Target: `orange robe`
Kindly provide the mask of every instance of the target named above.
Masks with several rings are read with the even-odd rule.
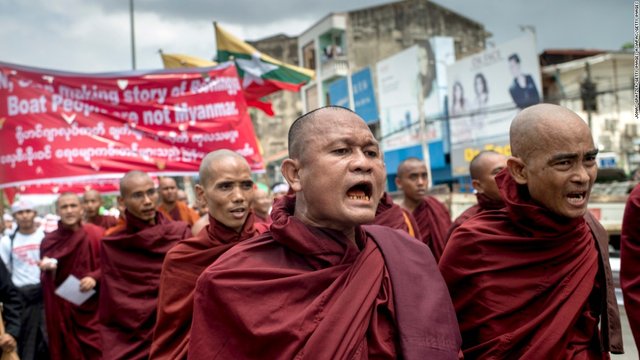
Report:
[[[176,201],[174,209],[169,212],[164,204],[160,204],[157,209],[159,211],[163,213],[167,219],[180,220],[185,222],[192,226],[200,217],[197,212],[181,201]]]

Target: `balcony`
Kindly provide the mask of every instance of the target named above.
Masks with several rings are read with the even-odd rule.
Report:
[[[329,81],[335,78],[347,76],[349,72],[349,65],[348,60],[346,56],[342,55],[327,59],[321,64],[321,81]]]

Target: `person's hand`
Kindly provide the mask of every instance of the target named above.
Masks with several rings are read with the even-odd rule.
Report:
[[[5,334],[0,335],[0,348],[5,352],[10,352],[16,350],[17,344],[15,338],[11,335],[7,333],[3,333]]]
[[[57,260],[52,258],[47,257],[45,256],[38,264],[41,270],[42,271],[46,271],[55,270],[57,267]]]
[[[82,292],[86,292],[92,290],[96,285],[96,280],[90,276],[86,276],[80,280],[80,291]]]

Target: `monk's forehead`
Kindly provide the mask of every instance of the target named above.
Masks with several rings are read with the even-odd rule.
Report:
[[[313,144],[324,144],[336,141],[369,142],[378,144],[365,122],[355,114],[344,110],[327,110],[320,113],[310,120],[303,132],[304,143]]]
[[[62,194],[58,199],[59,203],[60,201],[69,202],[80,202],[80,197],[76,194],[70,193],[66,193],[68,194]]]
[[[141,173],[143,174],[137,174],[131,175],[127,177],[123,180],[123,184],[124,188],[129,190],[135,187],[139,187],[144,186],[144,187],[155,186],[152,180],[147,174]]]
[[[176,185],[176,181],[172,178],[168,177],[163,177],[160,179],[160,183],[164,185]]]
[[[84,197],[86,199],[100,199],[100,193],[96,190],[89,190],[85,192]]]
[[[427,171],[426,164],[422,161],[418,159],[412,159],[404,161],[399,167],[397,171],[397,175],[401,176],[406,175],[417,173],[423,173]]]

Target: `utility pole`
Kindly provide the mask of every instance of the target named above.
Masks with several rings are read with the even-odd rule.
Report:
[[[587,61],[585,64],[586,76],[586,80],[582,83],[580,88],[581,92],[581,97],[583,104],[583,110],[587,111],[588,123],[590,129],[592,125],[592,112],[597,109],[597,98],[596,84],[592,82],[590,65]]]
[[[135,36],[134,15],[134,7],[133,0],[129,0],[130,10],[130,27],[131,27],[130,31],[131,35],[131,47],[132,65],[132,69],[136,71],[136,64],[135,43]]]

